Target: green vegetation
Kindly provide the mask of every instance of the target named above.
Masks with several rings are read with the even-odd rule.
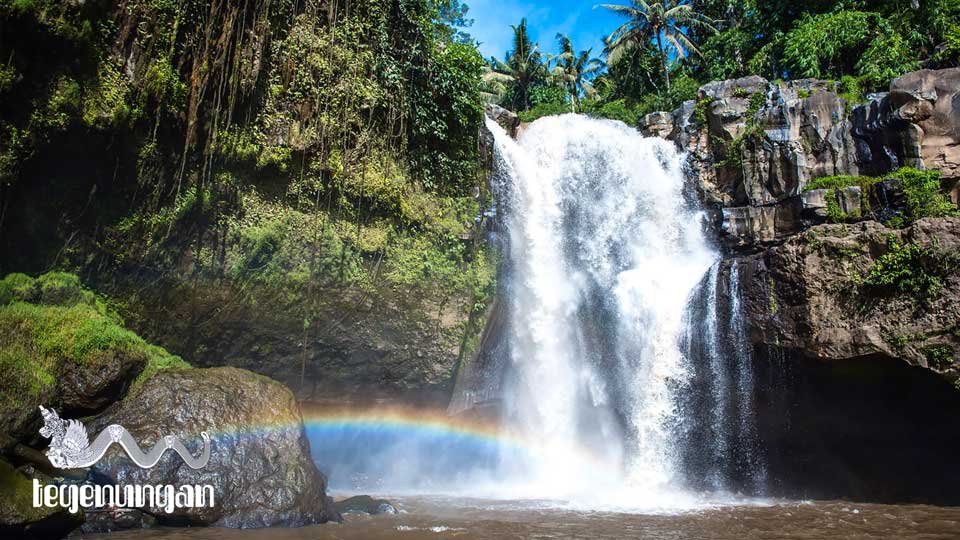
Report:
[[[628,18],[628,22],[612,33],[607,39],[607,50],[610,63],[614,63],[623,56],[634,53],[636,49],[645,46],[652,38],[656,45],[667,93],[671,88],[667,49],[664,43],[673,48],[675,55],[681,59],[686,57],[688,51],[701,55],[688,34],[689,30],[701,30],[716,33],[715,21],[697,11],[695,7],[680,0],[662,0],[646,2],[633,2],[627,5],[609,4],[600,4],[601,7]]]
[[[827,216],[829,221],[833,223],[841,223],[850,218],[858,218],[870,212],[869,195],[870,186],[880,181],[879,178],[862,176],[834,175],[814,179],[802,188],[804,192],[823,189],[829,190],[825,196],[827,203]],[[860,207],[849,213],[843,210],[840,205],[840,191],[849,187],[857,187],[861,188]]]
[[[953,348],[949,345],[935,345],[923,349],[923,353],[929,367],[936,369],[946,369],[952,366],[956,360],[956,356]]]
[[[488,292],[492,277],[477,218],[488,195],[478,139],[482,118],[481,88],[486,65],[465,29],[470,23],[467,6],[455,0],[375,0],[358,4],[336,1],[324,6],[292,1],[211,4],[199,1],[136,0],[117,10],[110,2],[71,3],[39,0],[0,5],[0,22],[5,30],[0,52],[5,61],[0,81],[0,152],[0,187],[41,202],[21,216],[4,218],[4,238],[51,231],[0,262],[0,270],[39,269],[43,264],[103,278],[102,290],[111,290],[121,276],[151,273],[151,279],[189,285],[189,297],[198,298],[212,281],[238,292],[230,301],[251,307],[270,298],[311,320],[320,317],[318,291],[335,287],[361,291],[417,290],[410,296],[435,304],[472,305],[477,290]],[[563,77],[579,92],[589,87],[590,62],[564,56]],[[83,218],[58,231],[47,225],[82,211]],[[135,316],[141,306],[137,297],[124,298],[124,315]],[[63,161],[69,177],[47,165]],[[55,293],[38,288],[32,300]],[[58,193],[49,205],[41,193]],[[0,289],[0,299],[14,293]]]
[[[686,100],[697,100],[697,89],[707,82],[758,74],[770,80],[817,78],[838,81],[835,90],[850,108],[862,102],[866,93],[885,89],[891,80],[914,69],[960,66],[960,3],[955,0],[931,0],[914,4],[902,2],[819,0],[811,2],[736,0],[665,0],[601,5],[624,18],[621,26],[611,29],[603,53],[607,70],[587,77],[596,91],[582,91],[547,105],[526,98],[532,88],[564,84],[550,77],[550,70],[543,66],[545,54],[527,36],[525,22],[514,29],[523,29],[505,63],[491,58],[491,73],[512,71],[499,68],[506,64],[522,71],[523,78],[499,78],[500,89],[486,96],[517,111],[531,111],[522,117],[528,121],[544,115],[569,111],[574,101],[578,112],[632,122],[650,112],[674,109]],[[809,97],[810,90],[799,90],[800,97]]]
[[[576,52],[569,37],[558,33],[557,37],[561,52],[554,60],[556,64],[551,74],[555,81],[559,83],[568,93],[572,103],[572,112],[577,112],[581,110],[580,101],[580,95],[590,98],[595,95],[595,90],[588,79],[590,75],[597,73],[602,67],[601,60],[591,57],[591,50]]]
[[[960,257],[955,253],[946,252],[933,247],[923,247],[913,243],[903,244],[891,239],[889,251],[878,257],[862,281],[862,287],[869,293],[875,296],[905,295],[924,304],[929,304],[938,297],[948,277],[956,274],[960,269]]]
[[[187,363],[163,349],[149,344],[134,333],[126,329],[116,313],[109,309],[105,300],[83,287],[75,275],[53,271],[35,279],[23,274],[8,274],[0,283],[0,368],[7,376],[3,378],[0,409],[12,410],[49,393],[56,385],[67,363],[91,367],[114,361],[121,357],[143,363],[144,367],[137,381],[141,382],[161,369],[172,367],[190,367]]]
[[[957,208],[941,190],[940,177],[939,171],[933,170],[925,171],[904,167],[888,176],[902,182],[907,201],[907,215],[902,224],[907,224],[925,217],[940,217],[960,215]]]
[[[919,219],[927,217],[940,217],[960,215],[957,208],[941,190],[939,171],[934,170],[924,171],[908,167],[904,167],[886,176],[901,181],[907,202],[906,213],[888,221],[888,225],[899,229]],[[805,185],[803,191],[827,189],[828,216],[831,222],[843,222],[849,217],[857,217],[870,212],[868,193],[872,185],[880,182],[882,178],[862,176],[836,175],[817,178]],[[853,186],[861,187],[861,214],[854,216],[848,216],[840,209],[838,201],[838,190]]]

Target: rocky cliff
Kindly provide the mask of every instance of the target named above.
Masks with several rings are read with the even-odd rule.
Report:
[[[640,128],[646,133],[668,138],[689,154],[690,172],[700,198],[713,210],[716,224],[726,244],[753,251],[825,220],[822,211],[828,203],[860,209],[860,203],[870,195],[854,184],[830,202],[804,192],[815,179],[842,175],[879,178],[904,166],[939,171],[942,187],[958,202],[957,180],[960,176],[960,115],[956,105],[960,80],[960,68],[911,72],[893,81],[887,93],[861,96],[833,81],[807,80],[773,83],[756,76],[711,83],[699,88],[699,100],[687,102],[671,113],[654,113],[643,118]]]
[[[752,342],[802,350],[811,357],[832,360],[878,354],[935,370],[951,380],[956,380],[958,301],[956,296],[958,223],[955,218],[960,176],[960,68],[911,72],[891,82],[890,92],[861,97],[831,81],[807,80],[773,83],[756,76],[710,83],[699,89],[699,101],[686,103],[674,112],[646,115],[640,128],[648,134],[669,138],[687,152],[692,187],[710,211],[718,237],[750,285],[749,313]]]
[[[640,126],[645,133],[670,139],[688,154],[691,193],[704,203],[725,258],[718,271],[717,283],[740,282],[739,298],[723,290],[717,300],[727,312],[738,304],[746,325],[746,357],[756,375],[753,389],[757,427],[771,483],[766,492],[795,496],[958,503],[953,487],[960,479],[960,470],[951,456],[960,441],[950,427],[960,409],[960,216],[957,209],[960,156],[960,69],[911,72],[891,82],[889,92],[862,97],[832,81],[771,82],[756,76],[707,84],[699,89],[699,100],[687,102],[675,111],[646,115]],[[691,456],[691,468],[697,469],[699,456]]]

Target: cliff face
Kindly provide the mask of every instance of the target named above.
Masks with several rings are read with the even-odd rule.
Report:
[[[829,81],[806,80],[775,84],[756,76],[703,85],[698,102],[688,102],[674,112],[645,116],[641,128],[648,134],[668,138],[687,151],[692,190],[706,206],[727,260],[718,268],[718,283],[740,282],[738,304],[745,322],[746,358],[755,374],[752,392],[757,431],[770,481],[766,493],[823,498],[846,497],[875,500],[911,500],[956,504],[955,490],[960,474],[952,455],[959,441],[950,427],[960,410],[960,226],[956,207],[960,174],[960,69],[911,72],[891,82],[890,92],[858,98]],[[728,312],[734,300],[722,294],[718,300]]]
[[[640,129],[670,139],[686,151],[694,189],[710,210],[718,236],[744,277],[749,299],[746,306],[752,343],[800,351],[811,359],[834,360],[880,355],[931,369],[952,381],[957,379],[957,325],[960,320],[960,300],[955,294],[958,270],[957,219],[943,216],[956,215],[957,182],[960,177],[960,116],[956,107],[960,93],[960,68],[911,72],[891,82],[890,93],[869,95],[861,105],[832,82],[813,80],[771,83],[757,76],[711,83],[701,88],[699,102],[688,102],[674,112],[647,115]]]
[[[713,209],[725,243],[750,251],[777,242],[823,220],[822,209],[826,202],[803,191],[816,178],[839,175],[882,176],[904,166],[939,170],[944,189],[958,202],[957,181],[960,176],[960,125],[956,102],[960,83],[960,68],[933,71],[927,70],[909,73],[891,82],[889,93],[869,95],[858,105],[859,96],[844,93],[836,82],[813,80],[772,83],[756,76],[707,84],[699,90],[700,101],[688,102],[672,113],[655,113],[642,119],[642,131],[668,138],[690,154],[690,171],[701,199]],[[837,202],[858,206],[868,195],[855,186]]]

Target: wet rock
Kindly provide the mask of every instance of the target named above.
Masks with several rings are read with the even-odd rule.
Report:
[[[34,508],[32,498],[32,481],[37,479],[44,483],[49,482],[49,478],[29,467],[20,469],[15,468],[8,462],[0,459],[0,538],[57,538],[63,536],[82,522],[81,516],[73,515],[60,509]]]
[[[211,508],[178,509],[169,515],[159,508],[146,508],[146,512],[156,517],[159,523],[210,525],[244,528],[275,526],[299,526],[339,519],[331,499],[326,496],[326,480],[312,461],[298,405],[291,391],[271,379],[240,369],[225,367],[205,369],[170,369],[159,372],[121,402],[87,426],[91,433],[98,433],[109,424],[116,423],[126,427],[144,449],[151,447],[166,434],[178,436],[196,456],[202,448],[201,431],[210,432],[212,448],[209,463],[200,470],[191,469],[174,452],[168,452],[153,469],[140,469],[116,446],[92,470],[93,474],[117,483],[192,485],[208,484],[214,487],[215,505]]]
[[[869,186],[868,200],[873,217],[879,221],[885,223],[897,216],[904,214],[907,210],[907,200],[906,195],[903,189],[902,181],[898,179],[887,179]]]
[[[647,136],[657,136],[663,138],[668,138],[674,130],[674,119],[672,113],[660,111],[651,113],[644,116],[640,121],[640,129],[643,134]]]
[[[85,521],[79,530],[84,534],[97,534],[132,529],[150,528],[157,524],[157,519],[153,516],[135,509],[106,509],[93,512],[86,512]]]
[[[383,514],[394,514],[399,513],[392,503],[384,499],[375,499],[367,495],[358,495],[335,502],[335,509],[342,514],[366,514],[370,515]]]
[[[519,117],[515,113],[497,105],[488,103],[484,105],[484,111],[486,115],[495,121],[512,137],[516,137],[518,128],[521,122]]]

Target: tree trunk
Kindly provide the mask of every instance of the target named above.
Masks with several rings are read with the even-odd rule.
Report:
[[[662,65],[663,70],[665,78],[665,83],[668,94],[670,90],[670,81],[669,72],[667,66],[667,61],[663,47],[662,42],[660,31],[658,28],[656,31],[656,37],[657,43]]]

